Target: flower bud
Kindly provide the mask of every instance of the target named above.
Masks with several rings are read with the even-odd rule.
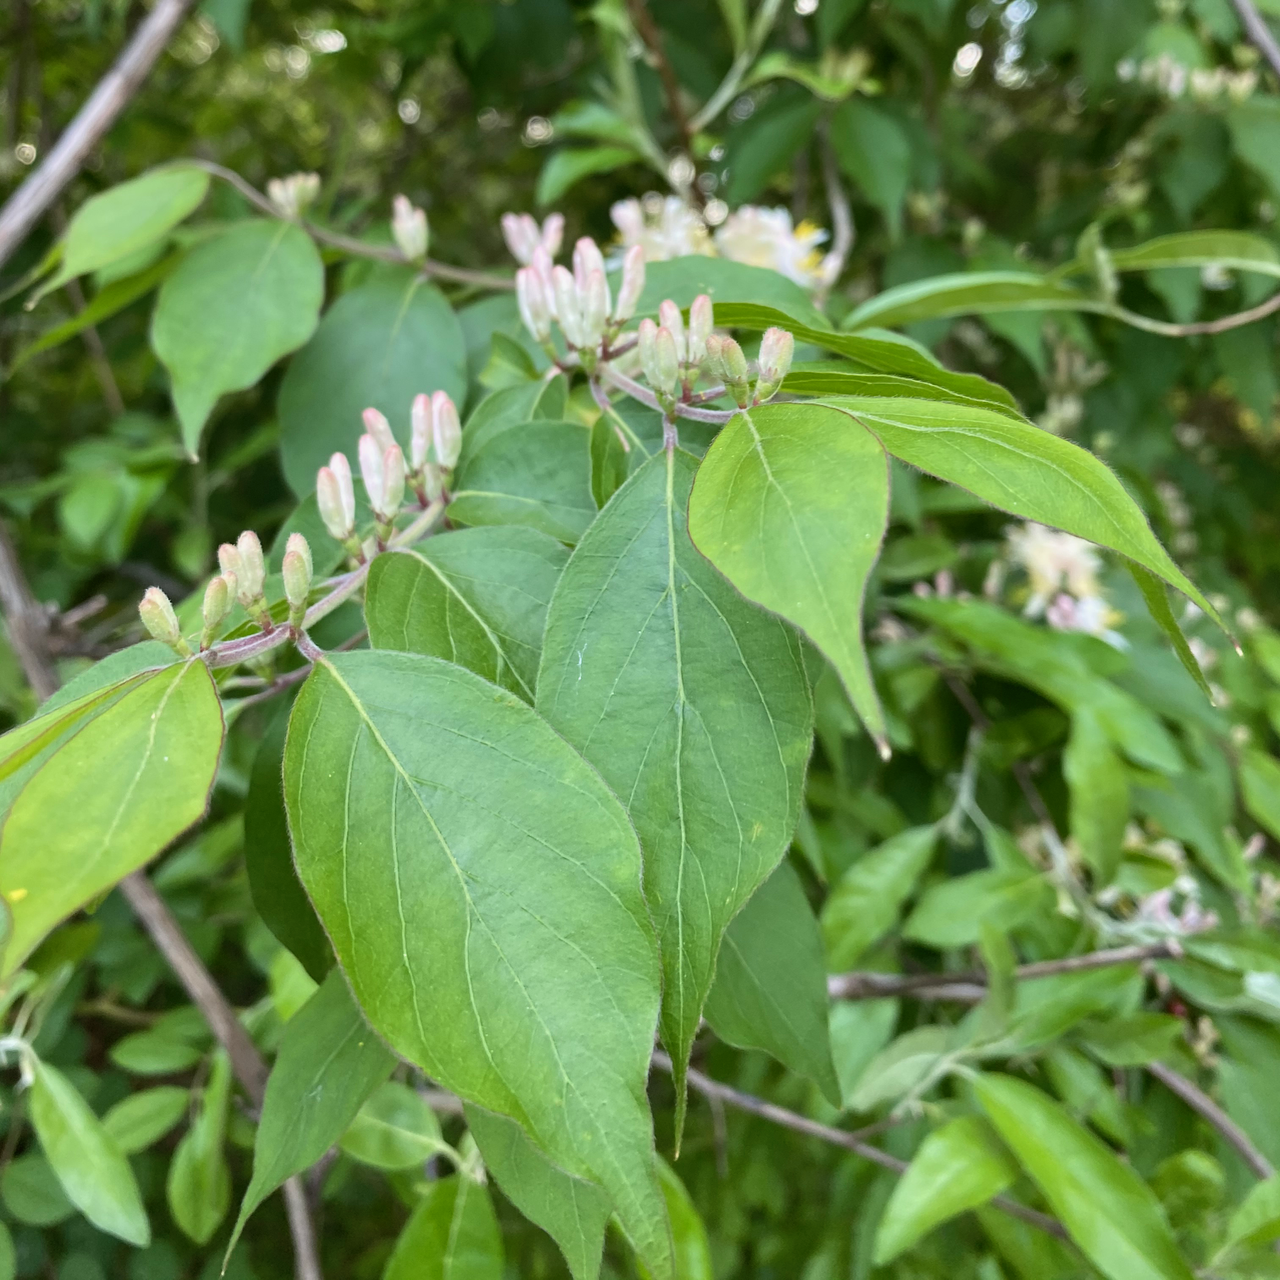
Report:
[[[587,345],[581,317],[581,306],[577,287],[572,273],[562,266],[555,266],[553,273],[553,281],[556,315],[565,338],[570,346],[577,348]]]
[[[573,276],[579,292],[585,295],[591,273],[596,270],[604,272],[605,266],[602,253],[592,238],[583,236],[576,242],[573,253]]]
[[[426,214],[424,210],[413,205],[405,195],[399,194],[394,197],[391,226],[394,242],[408,261],[417,262],[425,258],[427,251],[429,234]]]
[[[361,475],[370,506],[377,514],[383,510],[384,474],[384,451],[380,450],[373,436],[366,434],[361,436],[358,445],[358,458]]]
[[[644,288],[645,278],[645,256],[643,247],[636,243],[627,252],[623,261],[622,279],[613,317],[617,323],[624,323],[633,317]]]
[[[237,583],[243,571],[238,550],[234,544],[224,543],[219,546],[217,556],[221,573],[233,583]]]
[[[293,533],[288,539],[282,565],[282,573],[286,597],[290,611],[290,623],[299,627],[305,614],[313,573],[311,554],[305,538],[299,533]]]
[[[234,581],[230,583],[225,576],[219,575],[212,578],[206,588],[202,606],[203,631],[201,645],[202,649],[208,648],[212,641],[217,628],[229,613],[235,588]]]
[[[637,352],[641,366],[647,380],[652,384],[655,374],[650,371],[656,371],[656,345],[657,325],[650,317],[644,317],[639,323],[637,337]]]
[[[406,469],[403,453],[398,445],[394,445],[383,455],[383,488],[381,506],[374,509],[388,522],[392,521],[399,513],[403,500],[406,483]]]
[[[443,471],[452,471],[460,455],[461,441],[461,426],[457,409],[449,395],[442,390],[434,393],[432,398],[433,414],[433,433],[436,461]]]
[[[423,488],[422,495],[428,503],[434,502],[442,496],[444,488],[443,474],[440,467],[435,462],[427,462],[423,469]]]
[[[412,473],[418,474],[426,462],[433,437],[433,422],[432,399],[427,393],[420,393],[414,398],[411,409],[411,439],[410,460]]]
[[[791,365],[794,351],[794,338],[791,333],[776,327],[770,327],[763,336],[759,356],[759,377],[756,388],[756,400],[761,401],[769,399],[780,387]]]
[[[396,442],[386,417],[378,409],[370,407],[363,410],[362,417],[365,430],[372,435],[380,450],[384,452]]]
[[[345,455],[336,453],[331,456],[329,465],[320,469],[317,478],[317,504],[322,519],[330,535],[340,542],[346,542],[354,533],[355,511],[354,493],[350,467]]]
[[[554,263],[551,255],[544,246],[540,245],[534,250],[529,266],[542,285],[544,300],[553,320],[558,318],[556,304],[554,277]]]
[[[719,342],[718,347],[720,374],[730,395],[740,407],[745,407],[751,402],[748,364],[741,347],[734,339],[726,337]]]
[[[267,184],[267,194],[271,203],[281,215],[287,218],[300,218],[314,202],[320,191],[320,176],[315,173],[296,173],[282,179],[271,179]]]
[[[563,214],[556,212],[548,215],[542,225],[540,236],[541,245],[553,259],[558,253],[562,243],[565,220]]]
[[[583,326],[586,345],[592,348],[597,347],[603,337],[610,307],[610,297],[604,270],[592,270],[588,278],[585,292],[583,296]]]
[[[139,614],[144,625],[153,638],[176,649],[185,648],[178,621],[170,600],[160,588],[152,587],[147,589],[139,606]]]
[[[681,311],[672,300],[666,299],[659,306],[659,325],[667,329],[672,337],[679,362],[683,363],[685,359],[686,349],[683,320]]]
[[[540,233],[536,222],[531,215],[508,212],[501,217],[501,229],[508,248],[514,258],[522,265],[528,265],[540,241]]]
[[[689,323],[686,338],[686,360],[691,365],[700,365],[707,356],[707,341],[712,332],[714,322],[712,301],[708,295],[700,294],[694,300],[690,309]]]
[[[538,343],[544,343],[550,340],[552,308],[548,301],[543,281],[532,267],[521,267],[516,274],[516,293],[519,313],[526,328]]]
[[[237,549],[241,565],[238,577],[239,594],[242,602],[255,601],[262,597],[265,578],[265,562],[261,544],[255,532],[251,530],[244,530],[237,540]]]

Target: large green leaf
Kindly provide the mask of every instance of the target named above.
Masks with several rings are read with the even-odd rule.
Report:
[[[932,401],[885,398],[842,397],[833,401],[878,436],[889,453],[929,473],[966,489],[995,506],[1023,518],[1059,528],[1127,556],[1185,594],[1216,620],[1217,612],[1177,566],[1157,540],[1141,510],[1106,465],[1085,450],[1032,425],[995,412]]]
[[[657,925],[665,979],[661,1033],[681,1076],[713,977],[721,939],[731,920],[781,859],[796,826],[812,727],[812,709],[798,639],[786,626],[743,600],[693,547],[686,530],[687,505],[697,461],[679,449],[660,453],[642,466],[615,495],[569,559],[549,609],[536,704],[549,723],[590,760],[625,803],[644,850],[645,895]]]
[[[486,1189],[466,1175],[455,1175],[430,1183],[397,1241],[383,1273],[383,1280],[503,1280],[504,1256],[501,1231]]]
[[[395,1049],[466,1100],[519,1121],[555,1163],[606,1188],[626,1232],[657,1272],[670,1276],[668,1231],[656,1179],[645,1086],[659,999],[659,972],[653,933],[640,886],[640,851],[624,811],[595,774],[525,703],[472,673],[434,657],[373,651],[332,656],[317,664],[295,705],[285,757],[285,791],[297,867],[362,1008]]]
[[[1006,1075],[979,1075],[973,1082],[974,1093],[1000,1136],[1038,1187],[1081,1251],[1110,1280],[1191,1280],[1192,1272],[1180,1254],[1155,1195],[1137,1173],[1048,1096],[1027,1083]]]
[[[443,389],[461,407],[467,391],[465,342],[458,320],[440,292],[410,268],[379,267],[369,280],[343,294],[326,313],[309,344],[291,361],[280,388],[278,407],[281,429],[281,461],[287,483],[300,497],[314,490],[317,471],[336,450],[353,457],[362,428],[361,413],[368,406],[381,410],[408,453],[411,402],[416,394]]]
[[[1017,415],[1015,411],[987,400],[976,399],[941,386],[901,374],[868,372],[845,360],[830,360],[794,363],[783,381],[783,391],[794,395],[810,397],[843,395],[877,397],[902,396],[917,399],[936,399],[977,408],[992,408]]]
[[[13,913],[13,932],[5,952],[3,972],[12,972],[55,924],[147,862],[204,813],[220,755],[223,727],[220,703],[206,664],[194,659],[129,681],[118,698],[80,726],[25,782],[6,819],[0,841],[0,889]],[[34,735],[45,717],[15,733]],[[47,718],[56,722],[80,703]],[[84,700],[113,695],[111,690]]]
[[[171,374],[173,399],[187,452],[195,458],[204,426],[220,395],[252,387],[280,357],[304,345],[315,330],[324,294],[324,273],[320,256],[307,233],[288,223],[253,219],[197,246],[162,283],[151,325],[151,346]]]
[[[875,1262],[882,1266],[910,1247],[940,1223],[984,1203],[1010,1187],[1018,1172],[985,1123],[976,1116],[963,1116],[945,1124],[925,1138],[902,1178],[895,1186],[875,1236]]]
[[[739,1047],[764,1049],[791,1069],[812,1079],[836,1106],[841,1098],[830,1050],[826,969],[821,935],[796,871],[785,860],[755,893],[727,930],[717,961],[715,980],[706,1002],[705,1017],[720,1038]]]
[[[464,529],[431,538],[412,551],[376,557],[371,569],[365,609],[371,644],[375,647],[443,657],[468,668],[532,703],[547,607],[569,553],[556,540],[533,529],[515,526]]]
[[[369,1027],[352,998],[344,976],[335,968],[299,1012],[287,1022],[275,1063],[268,1078],[255,1142],[253,1172],[227,1251],[233,1247],[250,1215],[284,1180],[314,1165],[341,1137],[370,1093],[389,1075],[396,1059]]]
[[[883,752],[887,752],[887,731],[862,641],[862,609],[867,580],[882,546],[889,510],[889,470],[884,451],[872,433],[853,428],[847,415],[818,404],[770,404],[738,415],[722,430],[700,467],[689,503],[689,533],[695,545],[749,599],[776,612],[804,630],[839,672],[854,706]]]
[[[40,1145],[69,1199],[95,1227],[141,1248],[150,1242],[150,1229],[140,1193],[126,1157],[77,1090],[59,1070],[42,1061],[37,1061],[30,1091],[30,1114]]]
[[[843,328],[854,331],[871,326],[891,328],[927,319],[993,312],[1105,309],[1105,305],[1094,300],[1072,287],[1037,274],[1021,272],[995,271],[991,272],[960,272],[931,277],[887,289],[856,308],[844,321]]]

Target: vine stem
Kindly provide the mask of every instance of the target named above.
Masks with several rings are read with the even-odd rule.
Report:
[[[606,364],[601,369],[601,373],[613,386],[649,407],[660,412],[664,411],[656,396],[646,387]],[[737,409],[726,411],[704,409],[677,401],[675,408],[676,416],[698,421],[722,425],[732,420],[741,411]]]
[[[1249,39],[1262,54],[1276,75],[1280,78],[1280,45],[1256,7],[1252,0],[1231,0],[1244,27]]]

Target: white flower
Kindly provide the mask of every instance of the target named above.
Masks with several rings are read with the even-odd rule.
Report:
[[[624,250],[639,244],[643,249],[646,262],[655,262],[688,255],[713,255],[714,250],[704,222],[698,213],[680,197],[672,195],[665,198],[646,197],[644,201],[632,198],[616,202],[610,209],[610,215],[617,228]]]
[[[743,206],[731,214],[716,232],[715,241],[722,255],[735,261],[774,270],[806,288],[814,288],[823,282],[823,261],[819,248],[828,238],[828,232],[806,221],[793,228],[791,214],[785,209]]]
[[[1011,528],[1007,534],[1011,559],[1025,568],[1031,580],[1032,598],[1025,610],[1028,616],[1040,616],[1051,598],[1062,586],[1078,600],[1101,595],[1097,577],[1100,564],[1096,549],[1086,541],[1029,521],[1025,525]]]
[[[300,218],[319,195],[321,182],[318,174],[301,172],[281,179],[271,179],[267,184],[267,193],[271,202],[282,216],[289,218]]]

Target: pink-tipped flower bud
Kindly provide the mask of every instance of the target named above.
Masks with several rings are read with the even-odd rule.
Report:
[[[405,195],[399,194],[394,197],[391,227],[394,241],[406,259],[411,262],[418,262],[426,257],[429,235],[427,218],[424,210],[413,205]]]
[[[571,347],[579,348],[587,345],[581,314],[581,303],[573,274],[563,266],[556,266],[553,271],[553,281],[556,315],[565,338]]]
[[[174,609],[167,595],[158,586],[147,589],[139,606],[139,614],[146,629],[154,639],[176,649],[184,646],[180,628]]]
[[[582,321],[587,346],[594,348],[598,346],[603,337],[610,310],[610,297],[604,270],[592,270],[588,278],[583,298]]]
[[[330,458],[328,467],[321,469],[317,484],[317,499],[320,513],[328,531],[336,540],[344,542],[353,535],[355,522],[355,499],[352,475],[348,460],[344,453],[336,452]]]
[[[793,334],[780,328],[770,327],[763,336],[759,356],[759,376],[755,392],[757,401],[767,400],[780,388],[791,366],[795,346]]]
[[[558,253],[562,244],[565,221],[563,214],[555,212],[548,215],[542,225],[540,236],[541,245],[553,259]]]
[[[574,279],[580,293],[585,293],[591,273],[597,270],[604,272],[605,268],[603,256],[595,241],[589,237],[582,237],[575,244],[573,255],[573,271]]]
[[[516,293],[518,307],[522,322],[535,340],[541,344],[550,340],[552,313],[553,309],[548,300],[544,284],[538,273],[532,267],[521,267],[516,274]]]
[[[385,521],[390,522],[398,515],[403,501],[406,484],[406,468],[403,453],[398,445],[394,445],[383,455],[383,489],[380,506],[374,509]]]
[[[361,436],[358,445],[358,459],[360,470],[370,507],[378,514],[383,510],[383,498],[385,478],[384,451],[379,449],[377,442],[372,435],[366,434]]]
[[[553,319],[557,319],[554,279],[554,263],[551,255],[544,246],[540,245],[534,250],[529,266],[541,283],[546,304]]]
[[[410,455],[411,473],[418,474],[427,459],[433,436],[433,423],[432,400],[427,393],[419,393],[413,400],[411,408],[411,444]]]
[[[238,537],[236,547],[240,562],[238,577],[239,596],[243,603],[258,601],[262,596],[265,579],[265,561],[261,544],[256,533],[251,530],[245,530]]]
[[[384,452],[396,442],[387,419],[378,409],[370,407],[362,411],[362,418],[365,429],[375,440],[380,450]]]
[[[212,642],[217,629],[230,611],[235,588],[234,582],[229,583],[227,577],[220,575],[212,577],[206,588],[202,604],[202,614],[203,628],[201,648],[206,650]]]
[[[683,363],[686,357],[686,347],[682,314],[680,310],[672,300],[668,299],[662,302],[659,307],[659,325],[667,329],[672,337],[679,362]]]
[[[618,296],[613,315],[615,322],[621,324],[631,319],[634,314],[644,288],[645,278],[645,256],[643,247],[636,243],[627,252],[623,261],[622,278]]]
[[[452,400],[446,392],[439,390],[432,395],[433,418],[433,434],[436,462],[446,472],[453,470],[457,463],[461,447],[461,426],[458,411]]]
[[[508,248],[514,258],[522,265],[528,265],[536,248],[540,242],[540,233],[536,222],[531,215],[508,212],[501,217],[501,228]]]
[[[305,537],[299,533],[293,533],[288,539],[282,563],[282,573],[286,597],[290,612],[290,622],[295,626],[300,626],[306,610],[313,573],[311,554]]]
[[[708,295],[700,294],[694,300],[690,309],[689,322],[686,337],[686,360],[690,365],[699,366],[707,357],[707,341],[712,332],[714,322],[712,301]]]

